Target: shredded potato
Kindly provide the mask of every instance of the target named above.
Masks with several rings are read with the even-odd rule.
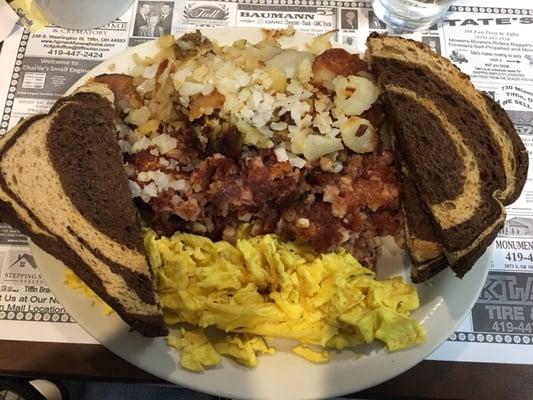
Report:
[[[340,123],[348,116],[356,116],[368,109],[377,101],[379,92],[374,83],[359,75],[365,72],[365,62],[341,49],[332,49],[331,40],[336,31],[328,32],[315,38],[305,45],[308,50],[284,49],[277,39],[293,35],[295,30],[289,26],[286,30],[264,30],[264,39],[255,45],[242,38],[229,46],[220,46],[196,33],[186,35],[174,41],[170,35],[159,38],[160,52],[152,57],[133,56],[136,65],[133,69],[137,93],[143,97],[144,106],[128,109],[127,123],[140,127],[141,137],[154,125],[142,126],[154,118],[167,123],[177,122],[179,111],[185,112],[191,122],[212,115],[233,124],[242,136],[243,144],[261,148],[272,148],[277,142],[294,158],[303,158],[312,161],[323,155],[324,149],[333,154],[346,148],[355,151],[362,147],[363,153],[370,151],[370,146],[353,145],[355,139],[340,139]],[[316,112],[314,106],[324,102],[324,97],[336,107],[336,114],[331,108]],[[324,137],[319,141],[311,138],[306,148],[304,144],[308,133]],[[286,129],[271,129],[272,124],[278,128],[280,119],[286,124]],[[309,143],[320,143],[318,149],[310,149]],[[130,147],[135,146],[132,139]]]

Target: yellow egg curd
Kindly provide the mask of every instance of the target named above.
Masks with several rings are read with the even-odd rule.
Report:
[[[360,265],[354,257],[343,249],[320,255],[304,244],[287,242],[272,234],[253,237],[249,237],[244,226],[235,245],[224,241],[214,242],[205,237],[184,233],[177,233],[170,238],[157,236],[152,230],[144,229],[145,244],[156,279],[158,293],[166,324],[179,327],[172,336],[167,337],[167,343],[181,352],[181,366],[196,371],[219,364],[221,355],[228,355],[243,365],[256,366],[258,353],[271,354],[275,351],[264,338],[281,337],[295,340],[294,353],[316,363],[328,362],[328,349],[342,349],[372,342],[377,339],[383,342],[389,351],[396,351],[424,341],[425,332],[419,322],[409,316],[420,305],[416,289],[399,277],[377,281],[372,271]],[[219,332],[213,335],[208,332],[214,328]]]

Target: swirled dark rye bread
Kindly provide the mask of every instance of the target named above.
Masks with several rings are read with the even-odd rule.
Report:
[[[145,336],[158,336],[166,333],[142,242],[140,221],[131,198],[114,127],[114,95],[105,85],[94,84],[83,87],[73,95],[60,99],[48,114],[35,116],[23,121],[7,133],[0,141],[0,216],[32,239],[37,245],[66,264],[96,293],[118,313],[130,326]]]
[[[462,277],[493,241],[505,220],[505,206],[518,199],[525,182],[528,166],[528,157],[525,147],[504,110],[485,94],[475,89],[468,77],[448,60],[438,55],[421,43],[397,37],[375,34],[371,34],[367,40],[367,61],[381,88],[385,112],[394,127],[396,143],[395,151],[400,154],[404,164],[404,207],[407,215],[414,213],[407,221],[411,245],[419,239],[429,246],[409,249],[416,262],[413,275],[423,271],[423,278],[429,277],[442,266],[438,260],[438,246],[457,276]],[[415,190],[414,200],[419,199],[419,203],[405,200],[413,199],[408,190]],[[428,228],[429,219],[434,236]]]
[[[446,259],[442,251],[442,247],[438,241],[432,226],[431,218],[422,202],[416,185],[410,175],[406,165],[402,162],[400,154],[396,154],[398,168],[402,192],[402,207],[404,211],[404,226],[406,241],[412,266],[411,273],[411,280],[415,283],[419,283],[427,280],[448,266]]]

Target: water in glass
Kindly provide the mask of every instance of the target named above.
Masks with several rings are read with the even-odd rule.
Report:
[[[454,0],[373,0],[372,5],[375,15],[381,20],[386,23],[391,30],[399,32],[412,32],[427,29],[437,21],[447,10]]]

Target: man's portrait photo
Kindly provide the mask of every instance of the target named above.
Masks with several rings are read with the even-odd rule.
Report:
[[[159,23],[160,25],[163,29],[163,33],[166,34],[170,34],[171,32],[173,10],[170,3],[163,3],[160,7],[160,19]]]
[[[435,52],[440,55],[441,53],[441,48],[440,41],[439,37],[433,36],[421,36],[421,41],[426,44]]]
[[[151,9],[151,5],[148,3],[139,3],[135,19],[134,26],[134,35],[137,35],[138,28],[147,24],[148,22],[148,17]]]
[[[379,30],[383,30],[387,29],[386,24],[380,20],[379,19],[374,13],[373,10],[369,10],[368,13],[369,28],[370,30],[374,30],[378,29]]]
[[[353,9],[341,9],[341,29],[357,29],[358,27],[357,14],[357,10]]]
[[[133,36],[146,37],[158,37],[164,34],[171,34],[173,11],[173,4],[169,2],[150,1],[152,2],[144,1],[146,2],[139,2],[134,25]]]
[[[350,46],[354,46],[355,44],[355,38],[351,36],[344,36],[342,39],[342,43],[347,45]]]

